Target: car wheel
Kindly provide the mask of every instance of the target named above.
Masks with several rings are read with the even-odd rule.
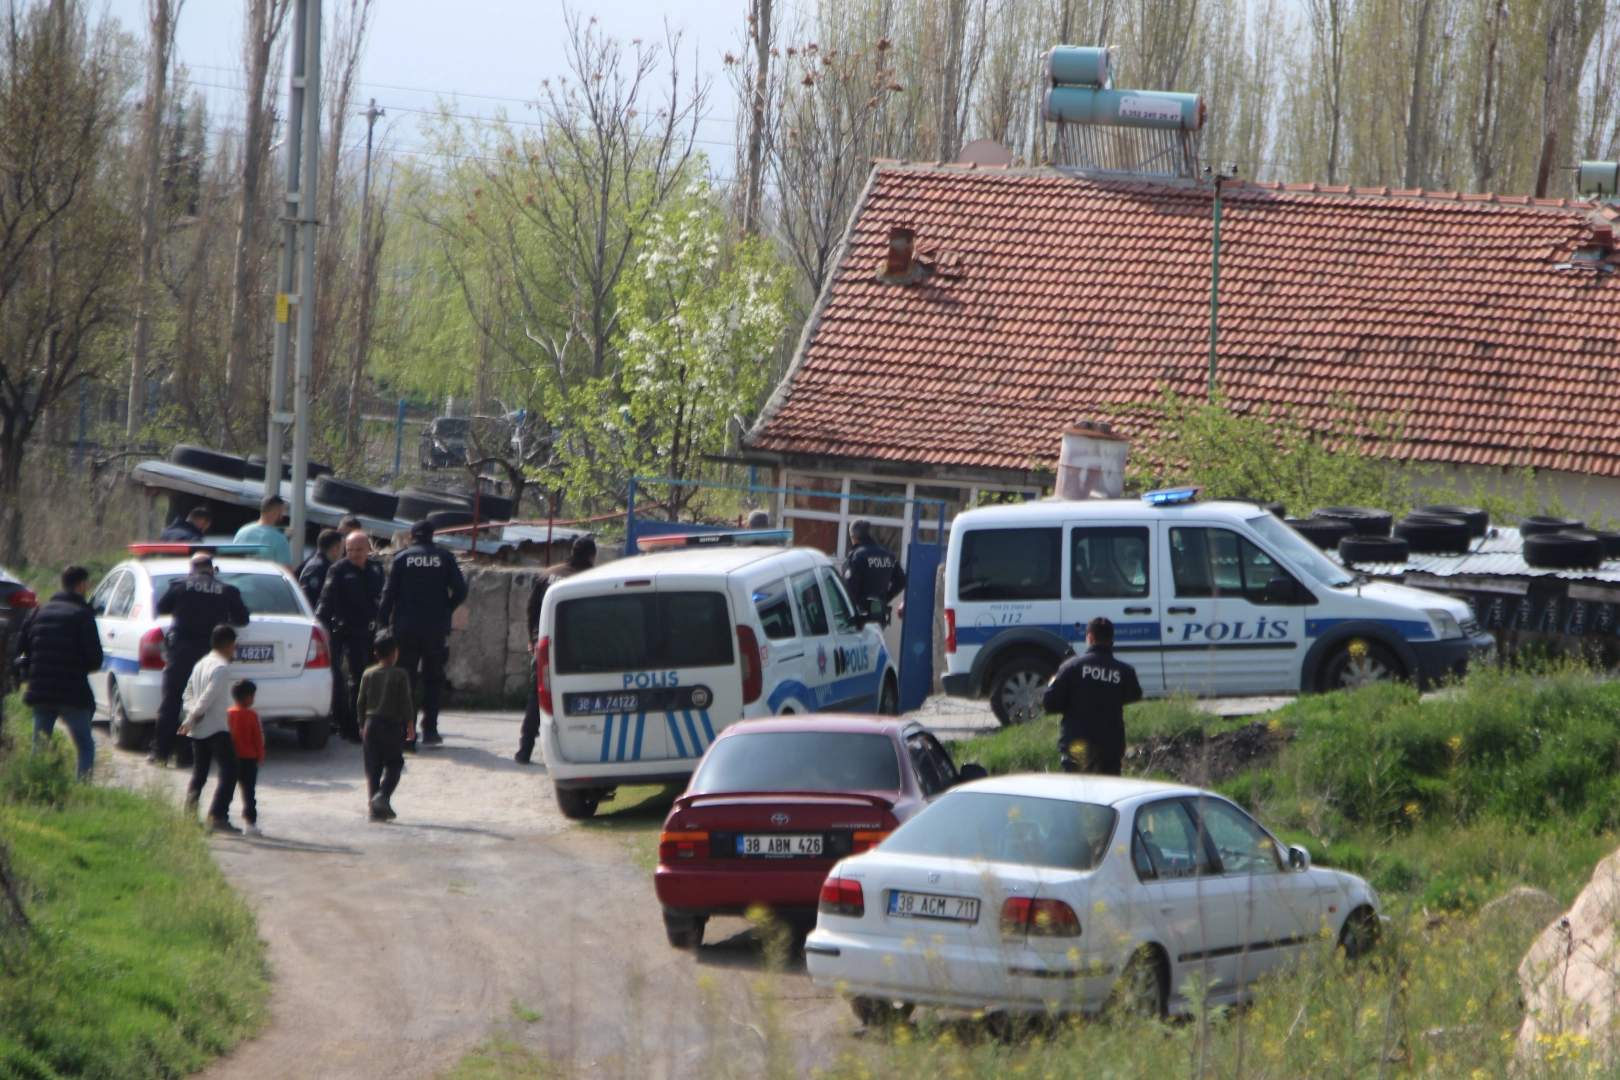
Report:
[[[1354,689],[1404,679],[1405,673],[1401,663],[1391,651],[1380,643],[1360,638],[1355,638],[1336,648],[1322,669],[1320,688],[1323,692],[1342,689]]]
[[[596,812],[599,801],[599,793],[593,789],[554,787],[556,802],[563,815],[570,820],[583,820],[591,818]]]
[[[889,716],[898,716],[900,712],[898,689],[894,678],[888,674],[884,676],[877,709],[879,714]]]
[[[680,949],[697,949],[701,944],[708,916],[674,913],[666,909],[663,915],[667,939],[672,947]]]
[[[129,718],[116,682],[109,679],[108,696],[109,728],[115,746],[121,749],[138,751],[146,747],[153,734],[151,725],[137,724]]]
[[[989,695],[992,710],[1003,727],[1026,723],[1040,718],[1044,713],[1042,698],[1056,668],[1049,660],[1031,656],[1017,657],[1003,665],[996,673],[990,684]]]
[[[856,1018],[869,1027],[884,1027],[906,1022],[914,1012],[915,1004],[910,1002],[900,1002],[863,996],[857,996],[850,999],[851,1008]]]
[[[316,751],[325,748],[329,740],[331,731],[329,722],[325,717],[318,720],[308,721],[299,725],[297,731],[297,742],[301,749]]]
[[[1355,910],[1348,916],[1339,936],[1339,947],[1350,961],[1359,960],[1376,948],[1381,935],[1381,923],[1376,913],[1369,908],[1363,907]]]
[[[1116,982],[1107,1006],[1107,1011],[1113,1015],[1156,1020],[1166,1015],[1168,1006],[1168,979],[1165,959],[1159,951],[1150,946],[1143,946],[1136,951]]]

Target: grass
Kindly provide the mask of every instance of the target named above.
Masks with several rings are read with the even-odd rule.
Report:
[[[159,796],[73,783],[66,740],[59,734],[47,753],[17,753],[7,762],[0,785],[0,828],[23,888],[31,927],[8,941],[0,987],[0,1075],[11,1077],[165,1078],[195,1071],[258,1029],[266,1019],[267,970],[253,915],[220,874],[196,825]]]
[[[73,560],[43,564],[29,564],[13,568],[19,579],[29,588],[36,593],[42,602],[60,590],[60,573],[71,561],[75,561],[90,571],[93,589],[112,568],[131,557],[126,548],[117,548],[107,551]]]
[[[634,864],[650,876],[656,868],[658,834],[675,800],[684,788],[684,784],[665,785],[632,785],[619,787],[613,800],[600,806],[596,815],[581,824],[587,829],[620,834]]]

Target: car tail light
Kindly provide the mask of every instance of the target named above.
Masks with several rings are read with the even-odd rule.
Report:
[[[1001,929],[1004,937],[1034,936],[1039,937],[1075,937],[1080,935],[1081,929],[1077,915],[1067,903],[1053,899],[1013,897],[1004,902],[1001,912]]]
[[[306,670],[313,669],[327,669],[331,667],[331,655],[325,629],[317,625],[313,626],[304,664]]]
[[[145,632],[140,640],[138,648],[139,667],[143,670],[163,670],[167,664],[164,652],[164,630],[159,627],[154,627]]]
[[[948,654],[954,654],[957,650],[956,616],[953,608],[945,608],[944,613],[946,628],[944,651]]]
[[[659,863],[670,864],[680,860],[708,859],[710,855],[709,833],[704,831],[667,832],[660,833],[659,846]]]
[[[29,609],[38,607],[37,596],[32,590],[20,589],[11,594],[8,601],[9,607]]]
[[[859,918],[864,915],[864,896],[860,882],[855,880],[833,877],[829,877],[822,886],[818,908],[820,913]]]
[[[743,704],[748,705],[758,700],[763,691],[763,677],[759,646],[751,628],[738,624],[736,631],[741,662],[743,697]]]
[[[549,637],[541,637],[537,643],[535,655],[536,659],[538,700],[541,711],[555,716],[549,677]]]
[[[852,854],[859,854],[873,849],[889,835],[889,830],[881,831],[855,831],[852,836]]]

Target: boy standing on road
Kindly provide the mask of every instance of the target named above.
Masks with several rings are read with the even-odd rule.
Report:
[[[1113,657],[1114,627],[1109,619],[1097,616],[1087,624],[1087,653],[1067,659],[1059,668],[1042,700],[1046,712],[1062,714],[1059,741],[1062,770],[1067,773],[1089,773],[1120,776],[1125,748],[1124,706],[1142,700],[1143,694],[1134,667]]]
[[[222,624],[214,628],[210,640],[211,650],[193,669],[182,699],[185,718],[178,731],[192,739],[194,756],[193,770],[186,800],[188,807],[196,807],[207,781],[212,758],[218,758],[219,777],[207,818],[209,827],[216,832],[237,833],[242,831],[229,822],[228,815],[237,782],[238,764],[228,718],[230,677],[229,664],[234,654],[237,633],[231,626]]]
[[[234,705],[226,712],[234,749],[238,760],[238,783],[242,796],[242,810],[246,835],[256,837],[262,835],[256,824],[256,784],[258,769],[265,756],[263,731],[254,706],[257,685],[248,679],[241,679],[231,686],[231,695]]]
[[[404,762],[403,753],[406,741],[415,737],[414,707],[409,676],[404,669],[395,665],[400,653],[398,643],[390,633],[384,632],[376,638],[374,648],[378,663],[366,670],[361,679],[357,700],[357,712],[364,720],[362,740],[364,767],[367,779],[370,816],[372,821],[389,821],[396,817],[389,801],[399,781]]]

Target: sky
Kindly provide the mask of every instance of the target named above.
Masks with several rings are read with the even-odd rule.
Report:
[[[361,68],[357,104],[361,110],[372,97],[387,114],[377,127],[399,151],[422,145],[415,126],[440,97],[457,99],[455,112],[488,116],[503,107],[513,119],[533,119],[534,113],[523,106],[538,95],[541,78],[565,73],[565,6],[560,0],[374,0],[371,26]],[[682,32],[682,75],[690,73],[695,48],[698,72],[711,80],[709,117],[700,128],[701,147],[718,171],[729,171],[735,138],[733,105],[720,60],[727,51],[738,52],[749,0],[576,0],[566,10],[597,17],[611,35],[624,39],[662,40],[665,22]],[[210,114],[221,121],[240,112],[242,0],[184,0],[176,41],[178,60],[187,66],[192,84],[210,98]],[[145,0],[102,0],[100,6],[143,39]],[[323,0],[328,16],[344,0]]]

